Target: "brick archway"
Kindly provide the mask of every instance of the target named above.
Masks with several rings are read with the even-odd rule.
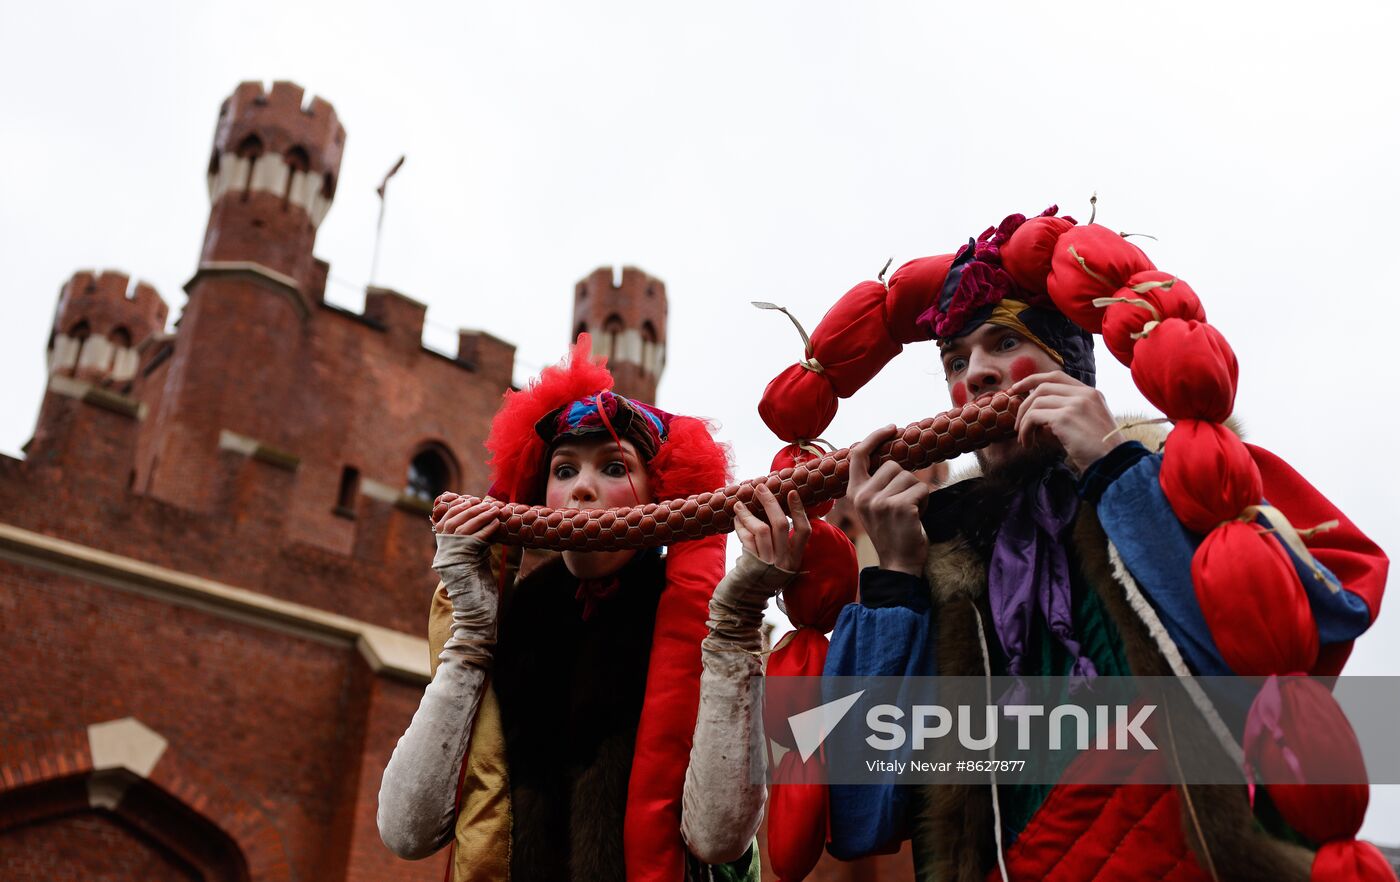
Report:
[[[102,816],[168,854],[175,864],[182,862],[213,882],[297,882],[281,838],[262,811],[175,749],[159,734],[130,718],[82,728],[55,732],[0,748],[0,843],[8,831],[87,817],[83,824],[91,833]]]

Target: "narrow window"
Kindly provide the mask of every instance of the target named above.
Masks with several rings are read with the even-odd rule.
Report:
[[[235,152],[237,156],[248,161],[248,165],[243,184],[243,200],[247,199],[250,192],[254,168],[259,158],[263,153],[263,145],[260,139],[254,134],[250,134],[240,142]]]
[[[293,182],[297,174],[309,172],[310,164],[309,156],[304,148],[300,146],[294,146],[285,154],[284,158],[288,168],[288,172],[283,197],[283,211],[288,210]]]
[[[355,467],[347,465],[343,468],[337,497],[337,502],[334,512],[338,516],[350,518],[355,517],[355,502],[358,491],[360,473]]]

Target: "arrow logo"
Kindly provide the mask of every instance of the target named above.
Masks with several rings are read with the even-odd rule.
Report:
[[[790,716],[788,722],[801,758],[803,762],[807,761],[816,751],[827,737],[862,696],[865,690],[860,691],[823,704],[815,708]]]

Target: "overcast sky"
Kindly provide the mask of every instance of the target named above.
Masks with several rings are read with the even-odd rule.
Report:
[[[564,352],[573,283],[598,265],[634,264],[665,280],[670,298],[669,366],[658,397],[665,408],[719,419],[745,477],[765,472],[778,443],[755,413],[765,383],[800,355],[801,342],[783,317],[750,308],[751,299],[784,303],[811,328],[841,293],[885,264],[945,252],[1011,212],[1035,213],[1054,202],[1084,221],[1096,190],[1101,223],[1158,237],[1138,241],[1159,266],[1190,282],[1240,358],[1237,410],[1250,439],[1284,456],[1393,554],[1400,544],[1394,509],[1400,483],[1386,458],[1397,432],[1394,247],[1400,236],[1398,6],[1392,3],[1262,4],[710,2],[702,5],[555,3],[245,3],[7,3],[0,13],[0,254],[9,273],[0,342],[6,372],[0,450],[14,456],[30,435],[44,385],[44,349],[59,287],[76,268],[117,268],[154,283],[178,316],[207,221],[206,167],[218,106],[241,79],[291,79],[333,103],[348,133],[336,202],[321,229],[316,253],[332,263],[328,299],[358,311],[370,267],[379,179],[401,153],[408,161],[391,185],[378,281],[429,304],[426,343],[453,352],[457,327],[481,327],[518,345],[518,381]],[[948,407],[933,348],[913,346],[842,409],[826,437],[844,446],[884,423],[913,421]],[[1400,600],[1392,599],[1372,632],[1359,643],[1348,673],[1400,672]],[[1100,346],[1100,384],[1118,411],[1147,410],[1125,370]],[[1376,790],[1367,835],[1400,843],[1400,794]]]

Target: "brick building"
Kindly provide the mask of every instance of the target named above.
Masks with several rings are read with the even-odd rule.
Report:
[[[391,289],[369,288],[361,315],[324,301],[328,264],[312,256],[317,228],[333,200],[346,135],[331,105],[289,83],[243,83],[220,110],[208,173],[211,208],[205,240],[175,332],[166,332],[168,305],[153,288],[117,272],[76,272],[61,289],[48,349],[49,377],[35,431],[22,460],[0,457],[0,703],[0,880],[327,880],[441,880],[445,854],[416,864],[396,859],[381,845],[374,820],[379,776],[427,681],[426,609],[434,584],[426,503],[444,488],[485,491],[484,435],[513,371],[514,346],[483,331],[463,330],[454,356],[421,345],[425,306]],[[661,281],[630,268],[597,270],[578,283],[573,299],[574,331],[591,330],[625,393],[652,401],[665,360],[666,294]],[[875,867],[836,867],[824,862],[819,878],[874,878]]]
[[[222,105],[209,166],[210,217],[203,247],[175,333],[167,333],[167,304],[153,288],[114,272],[77,272],[62,288],[48,349],[49,383],[24,460],[0,459],[0,607],[5,671],[0,690],[0,879],[437,880],[444,860],[406,863],[386,853],[374,828],[375,797],[382,768],[415,707],[427,674],[426,607],[434,583],[425,502],[445,487],[484,492],[483,435],[513,370],[514,346],[482,331],[462,331],[455,357],[422,347],[425,306],[390,289],[370,288],[362,315],[324,302],[328,265],[312,256],[316,232],[334,197],[345,134],[332,106],[289,83],[243,85]],[[652,397],[664,358],[665,292],[661,282],[629,267],[615,287],[609,269],[588,275],[576,292],[576,325],[598,329],[629,393]]]

